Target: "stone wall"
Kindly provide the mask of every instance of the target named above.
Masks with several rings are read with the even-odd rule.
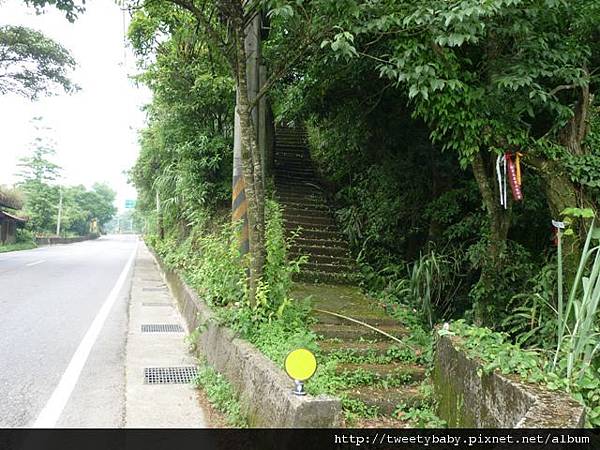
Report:
[[[491,428],[575,428],[584,426],[585,415],[584,408],[566,394],[545,390],[540,387],[520,382],[517,377],[494,373],[488,374],[482,373],[482,364],[478,361],[467,357],[456,345],[457,337],[443,336],[438,339],[433,376],[435,397],[438,402],[438,415],[448,422],[448,427]]]
[[[198,353],[205,357],[209,364],[226,377],[239,395],[242,407],[251,427],[312,428],[339,427],[343,418],[339,399],[327,396],[308,396],[300,397],[292,394],[293,383],[284,372],[249,343],[237,337],[230,329],[216,323],[212,312],[196,294],[176,273],[166,269],[158,256],[154,254],[165,279],[174,296],[185,319],[189,330],[200,329],[196,342]]]
[[[96,239],[100,236],[97,234],[89,234],[91,235],[64,238],[62,237],[36,237],[36,244],[41,246],[46,245],[67,244],[85,241],[90,240]]]

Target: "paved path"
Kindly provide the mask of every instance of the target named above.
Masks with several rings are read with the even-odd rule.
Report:
[[[45,247],[32,250],[0,254],[0,427],[47,426],[87,426],[118,427],[124,425],[125,383],[125,347],[127,332],[127,313],[131,270],[125,270],[138,245],[137,236],[106,236],[96,240],[74,244]]]
[[[179,428],[197,428],[206,426],[205,417],[199,403],[197,390],[191,384],[148,384],[144,378],[145,370],[151,368],[161,371],[169,370],[181,371],[195,368],[196,360],[189,353],[185,338],[187,334],[186,326],[152,256],[145,245],[141,242],[135,263],[129,309],[129,326],[126,357],[126,417],[125,426],[137,428],[162,428],[166,427]],[[143,331],[149,324],[161,327],[170,327],[167,332]]]

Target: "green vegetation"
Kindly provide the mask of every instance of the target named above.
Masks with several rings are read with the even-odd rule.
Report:
[[[300,269],[302,261],[290,261],[279,208],[272,200],[272,155],[258,148],[259,125],[251,111],[262,99],[271,107],[274,123],[305,127],[312,159],[359,270],[361,287],[411,332],[407,344],[425,349],[418,354],[400,346],[385,354],[342,352],[319,356],[323,363],[307,387],[312,392],[342,392],[353,386],[401,383],[403,378],[376,380],[365,372],[336,373],[337,363],[411,361],[427,365],[432,357],[430,330],[440,321],[459,320],[487,328],[463,328],[489,363],[486,368],[519,373],[529,380],[567,390],[587,406],[591,424],[598,424],[598,309],[600,298],[598,232],[590,219],[598,214],[600,175],[600,112],[597,93],[600,70],[599,4],[587,1],[513,0],[447,2],[436,0],[388,0],[376,2],[310,0],[248,2],[248,11],[235,1],[206,4],[193,0],[131,1],[133,21],[128,34],[144,71],[138,78],[153,91],[148,126],[140,135],[141,154],[130,176],[139,192],[138,219],[146,224],[147,239],[171,266],[179,270],[223,320],[280,365],[287,350],[300,345],[319,351],[307,304],[290,302],[291,274]],[[239,254],[240,225],[224,218],[231,203],[234,136],[241,140],[241,170],[247,191],[250,252]],[[267,79],[253,101],[248,95],[249,85],[255,82],[244,42],[244,22],[258,10],[263,24],[259,48]],[[427,406],[399,405],[397,413],[422,426],[438,424]],[[519,160],[522,200],[514,183],[502,179],[503,166]],[[373,409],[344,397],[348,415],[373,417]],[[564,220],[568,230],[557,237],[551,220]],[[234,128],[235,110],[240,120]]]
[[[147,241],[163,258],[167,266],[180,272],[188,282],[217,314],[218,319],[225,323],[255,345],[281,367],[288,352],[300,346],[315,349],[316,336],[307,329],[312,320],[308,316],[310,309],[306,303],[293,301],[288,297],[292,274],[298,271],[302,260],[287,261],[286,256],[288,245],[283,236],[283,228],[280,208],[274,200],[268,200],[267,205],[267,252],[265,274],[258,284],[257,300],[254,304],[249,301],[246,279],[248,258],[240,255],[237,234],[240,224],[218,221],[199,225],[193,230],[185,241],[178,243],[175,236],[170,235],[161,240],[154,236],[149,237]]]
[[[399,405],[394,414],[399,417],[410,422],[413,427],[418,428],[445,428],[447,424],[433,413],[430,407],[409,407],[405,405]]]
[[[9,252],[13,251],[26,250],[36,248],[36,244],[32,242],[22,242],[18,243],[5,245],[0,246],[0,253]]]
[[[573,397],[586,406],[587,418],[589,424],[596,427],[600,425],[600,372],[597,366],[581,360],[577,360],[577,368],[580,375],[579,380],[569,376],[567,358],[561,358],[559,364],[555,367],[552,360],[553,354],[539,350],[524,349],[517,344],[512,344],[509,334],[496,332],[486,328],[477,327],[466,324],[464,320],[459,320],[452,323],[451,332],[443,330],[439,334],[451,333],[462,338],[456,343],[472,357],[484,362],[483,370],[486,374],[496,370],[504,374],[517,374],[524,380],[532,383],[545,385],[549,390],[561,390],[571,393]]]
[[[229,426],[240,428],[244,428],[248,426],[247,422],[241,411],[239,402],[238,402],[234,391],[231,386],[223,376],[217,372],[204,361],[200,361],[196,380],[196,385],[203,388],[210,403],[219,411],[225,415]]]
[[[0,94],[12,93],[33,99],[41,95],[52,94],[59,85],[65,92],[74,92],[78,87],[72,83],[68,77],[68,72],[75,67],[75,62],[68,51],[64,47],[35,30],[20,26],[5,25],[0,27]]]
[[[41,119],[36,117],[36,137],[32,145],[31,155],[21,159],[20,164],[19,181],[16,185],[14,190],[18,196],[23,199],[22,210],[17,213],[27,218],[26,229],[37,235],[55,235],[60,214],[60,236],[81,236],[101,231],[104,224],[111,220],[116,211],[114,204],[116,194],[108,185],[101,183],[95,183],[89,191],[83,186],[65,186],[58,184],[61,168],[50,160],[55,152],[49,139],[45,137],[45,130],[40,124]]]

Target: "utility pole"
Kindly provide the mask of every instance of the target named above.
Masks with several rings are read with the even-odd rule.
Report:
[[[158,235],[160,239],[164,239],[164,232],[162,219],[161,212],[160,196],[159,195],[158,188],[156,191],[156,206]]]
[[[62,212],[63,200],[63,196],[62,187],[59,187],[59,198],[58,213],[56,231],[56,235],[60,237],[61,224]]]

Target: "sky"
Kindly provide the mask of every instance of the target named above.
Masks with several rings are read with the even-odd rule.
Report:
[[[57,9],[49,8],[44,15],[37,15],[33,9],[27,8],[22,0],[0,0],[0,25],[22,25],[38,30],[66,47],[78,63],[70,78],[82,89],[74,94],[66,94],[57,90],[58,95],[32,101],[12,94],[0,95],[0,184],[14,184],[19,158],[29,155],[36,134],[32,119],[41,115],[43,126],[50,128],[44,134],[53,141],[56,152],[53,161],[63,168],[60,184],[71,185],[82,184],[89,188],[94,182],[107,182],[117,193],[117,206],[123,211],[125,199],[136,198],[135,189],[129,185],[123,171],[130,169],[135,162],[138,152],[137,135],[146,117],[140,107],[150,102],[151,95],[145,87],[136,87],[130,76],[136,74],[135,59],[125,44],[124,35],[128,19],[112,0],[86,2],[86,12],[71,25]]]

